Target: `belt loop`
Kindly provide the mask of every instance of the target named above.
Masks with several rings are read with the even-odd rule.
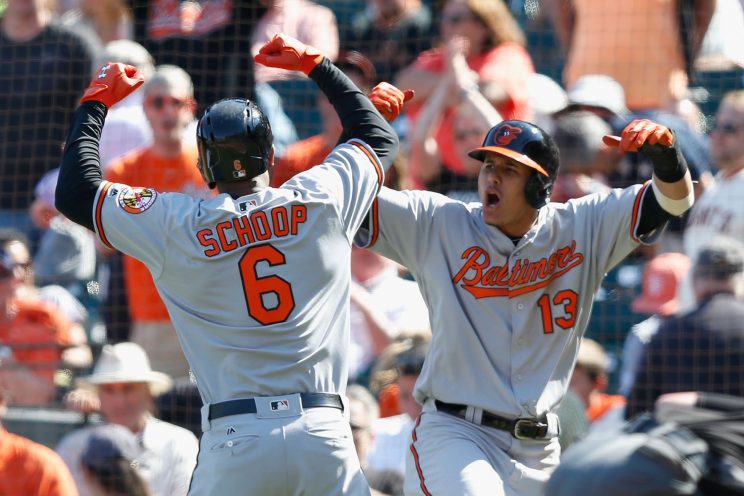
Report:
[[[466,408],[464,418],[468,421],[473,423],[480,424],[482,416],[482,410],[478,408],[468,405]],[[479,418],[476,421],[476,415]]]
[[[545,438],[555,437],[559,436],[560,432],[560,420],[558,415],[554,413],[547,413],[546,415],[548,427],[548,432]]]
[[[208,432],[211,428],[211,424],[209,419],[210,403],[205,403],[201,408],[201,426],[202,432]]]

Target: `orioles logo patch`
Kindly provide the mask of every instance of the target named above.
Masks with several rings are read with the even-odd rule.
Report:
[[[522,129],[508,124],[504,124],[496,131],[495,136],[495,140],[496,144],[501,145],[507,145],[516,139],[522,131]]]
[[[118,197],[118,202],[122,209],[131,214],[139,214],[150,208],[154,203],[157,197],[157,192],[151,188],[136,187],[124,190]]]

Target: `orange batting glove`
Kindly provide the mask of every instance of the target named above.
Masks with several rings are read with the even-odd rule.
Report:
[[[390,122],[396,119],[399,115],[403,107],[404,103],[412,99],[414,95],[414,91],[410,89],[402,91],[392,84],[385,82],[381,82],[372,89],[368,96],[370,100],[383,117]]]
[[[101,68],[97,76],[95,76],[81,98],[80,103],[88,101],[98,101],[110,108],[130,94],[144,83],[144,79],[134,66],[117,63],[109,62]]]
[[[609,146],[616,147],[620,150],[626,152],[634,152],[638,151],[645,145],[660,145],[660,147],[669,148],[674,145],[674,135],[669,128],[646,119],[635,119],[625,127],[620,137],[607,135],[603,137],[603,142]]]
[[[259,53],[253,58],[256,62],[268,67],[283,68],[281,69],[301,71],[307,75],[325,58],[318,50],[313,47],[307,45],[296,39],[284,34],[275,34],[271,40],[260,48]]]

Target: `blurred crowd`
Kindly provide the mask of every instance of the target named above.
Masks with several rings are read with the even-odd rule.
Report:
[[[144,264],[102,247],[93,234],[59,214],[53,205],[57,169],[69,119],[95,68],[110,60],[135,65],[147,83],[108,112],[99,150],[106,180],[205,197],[212,195],[196,169],[195,123],[208,103],[229,96],[256,99],[271,121],[277,156],[274,187],[321,161],[337,142],[342,127],[329,103],[302,74],[254,67],[251,55],[276,32],[284,32],[326,53],[363,91],[384,80],[417,93],[393,126],[401,137],[401,152],[386,180],[393,189],[424,188],[464,201],[477,201],[478,162],[464,158],[502,118],[534,121],[555,137],[563,162],[551,199],[559,202],[651,179],[652,164],[639,154],[622,154],[602,144],[604,134],[618,134],[634,118],[649,118],[674,130],[696,184],[696,204],[688,214],[672,221],[655,245],[641,247],[610,273],[597,300],[561,413],[563,449],[597,429],[654,409],[655,400],[667,393],[690,390],[744,396],[744,49],[744,0],[594,2],[585,0],[257,0],[250,2],[215,0],[0,0],[0,409],[30,407],[66,409],[84,414],[87,424],[66,434],[51,450],[3,430],[0,439],[0,473],[11,442],[27,460],[15,461],[29,476],[0,480],[0,494],[185,494],[196,459],[201,401],[167,313]],[[377,494],[401,494],[404,456],[411,427],[421,408],[410,395],[426,354],[430,317],[418,288],[405,268],[367,250],[354,248],[352,259],[350,407],[352,429],[363,468]]]

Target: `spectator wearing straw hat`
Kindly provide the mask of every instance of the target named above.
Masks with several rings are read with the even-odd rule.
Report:
[[[198,444],[194,434],[183,428],[158,420],[152,416],[153,398],[167,391],[172,385],[172,379],[165,374],[152,370],[145,350],[135,343],[125,342],[105,346],[91,376],[78,378],[81,388],[67,396],[68,403],[72,408],[87,412],[98,409],[106,423],[125,426],[136,435],[139,443],[143,450],[139,459],[140,472],[149,485],[153,495],[174,496],[187,494],[192,471],[195,467]],[[88,426],[69,433],[59,443],[57,451],[69,466],[83,496],[89,494],[85,490],[81,458],[94,429]],[[86,394],[86,389],[94,391],[95,395]]]

